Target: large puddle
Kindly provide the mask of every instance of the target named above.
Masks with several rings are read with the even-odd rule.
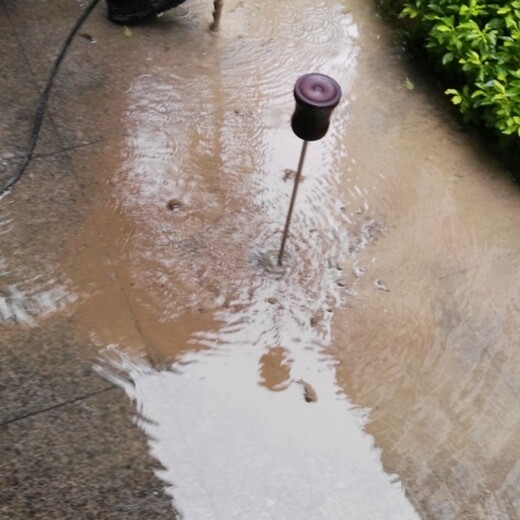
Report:
[[[379,224],[368,216],[355,237],[338,193],[343,166],[349,161],[344,139],[350,93],[356,73],[358,30],[350,12],[338,2],[249,2],[227,7],[226,29],[208,49],[197,49],[199,67],[163,68],[136,79],[127,96],[128,155],[116,180],[113,195],[133,232],[127,236],[123,248],[129,258],[130,297],[145,341],[153,344],[154,367],[136,363],[112,346],[105,356],[131,379],[124,386],[136,401],[154,455],[166,469],[159,474],[168,484],[176,507],[187,519],[302,518],[324,519],[358,516],[386,519],[418,518],[405,496],[397,477],[386,475],[371,437],[362,432],[367,414],[353,406],[335,381],[335,359],[328,354],[333,313],[345,297],[344,259],[367,245],[381,232]],[[327,73],[340,82],[346,95],[325,141],[310,145],[289,245],[285,274],[270,271],[269,262],[279,243],[301,145],[288,124],[293,108],[292,87],[297,76],[309,70]],[[358,188],[354,196],[363,208],[363,192]]]
[[[229,7],[226,17],[227,30],[198,59],[200,66],[171,71],[166,68],[136,79],[127,95],[128,155],[115,184],[114,196],[134,232],[125,239],[124,250],[129,253],[131,298],[144,339],[153,345],[154,367],[137,363],[112,346],[105,357],[131,379],[123,385],[136,401],[153,453],[165,468],[159,475],[167,482],[176,507],[187,519],[250,518],[322,519],[357,516],[386,519],[418,518],[406,498],[397,477],[386,475],[371,437],[362,432],[367,414],[353,406],[335,381],[335,359],[328,354],[333,313],[343,300],[345,287],[341,268],[346,257],[368,244],[380,230],[369,217],[356,238],[352,234],[338,192],[340,174],[349,154],[342,137],[348,120],[348,99],[356,72],[358,30],[350,13],[338,2],[239,3]],[[328,73],[340,82],[346,95],[327,140],[310,146],[283,275],[269,269],[270,258],[279,242],[301,144],[288,125],[293,108],[292,86],[298,75],[310,70]],[[356,196],[362,205],[362,192],[358,188]]]
[[[518,353],[519,276],[510,258],[518,258],[520,239],[518,196],[505,176],[432,106],[420,78],[413,77],[418,91],[409,91],[399,53],[387,51],[388,37],[366,1],[256,0],[227,2],[218,36],[206,31],[207,2],[190,0],[128,45],[127,58],[144,64],[123,78],[124,93],[112,101],[104,125],[125,130],[74,163],[98,175],[92,183],[94,213],[71,248],[75,264],[59,271],[48,261],[41,291],[25,301],[16,285],[0,297],[0,319],[36,323],[38,315],[75,307],[80,327],[100,348],[99,373],[124,388],[137,405],[137,424],[148,434],[150,450],[163,467],[157,475],[164,480],[175,507],[186,520],[219,519],[455,519],[520,518],[520,433]],[[309,146],[290,236],[284,274],[270,271],[267,260],[279,246],[301,144],[290,130],[295,78],[312,70],[327,74],[340,82],[344,95],[326,138]]]

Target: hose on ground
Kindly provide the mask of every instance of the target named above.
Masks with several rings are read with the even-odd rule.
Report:
[[[14,174],[5,183],[0,186],[0,197],[7,192],[18,182],[24,173],[33,156],[48,103],[49,95],[57,73],[72,41],[76,34],[100,0],[92,0],[78,18],[69,33],[61,48],[59,53],[55,59],[46,83],[45,89],[40,95],[36,111],[34,117],[30,140],[27,153],[23,157]]]

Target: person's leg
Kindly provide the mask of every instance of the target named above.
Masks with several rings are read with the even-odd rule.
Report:
[[[211,25],[210,26],[210,30],[214,31],[218,31],[220,22],[221,15],[223,7],[223,0],[214,0],[213,21]]]
[[[127,25],[142,23],[153,20],[159,14],[165,11],[174,8],[186,0],[106,0],[108,11],[108,16],[111,21],[118,24]]]

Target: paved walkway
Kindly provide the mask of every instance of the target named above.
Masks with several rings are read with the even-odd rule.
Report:
[[[70,238],[81,233],[82,224],[90,212],[88,190],[83,183],[93,172],[86,172],[84,179],[73,163],[77,153],[107,139],[88,103],[106,94],[105,75],[109,73],[111,58],[99,59],[89,53],[96,47],[80,35],[75,43],[57,80],[34,159],[22,180],[0,203],[0,401],[0,517],[11,520],[33,518],[118,519],[175,518],[171,503],[153,472],[159,465],[148,456],[145,437],[133,424],[134,408],[124,393],[96,374],[91,368],[97,352],[89,338],[78,334],[74,308],[67,308],[79,299],[61,265],[68,264]],[[8,178],[26,148],[36,103],[56,52],[81,9],[76,2],[15,2],[0,1],[0,56],[1,70],[0,93],[0,179]],[[83,30],[115,36],[122,52],[127,41],[119,29],[105,21],[104,6],[100,4]],[[112,72],[117,76],[117,60]]]
[[[480,142],[457,127],[444,101],[394,47],[388,32],[366,1],[227,2],[220,35],[209,35],[210,2],[192,0],[151,25],[126,31],[107,22],[103,5],[98,6],[77,37],[57,79],[34,159],[19,184],[0,203],[0,516],[7,518],[175,518],[169,495],[176,481],[160,465],[176,459],[166,448],[169,438],[151,441],[157,461],[150,456],[146,437],[134,423],[149,432],[169,425],[135,418],[135,406],[122,391],[91,368],[113,348],[157,370],[207,346],[209,334],[194,348],[194,333],[220,330],[219,313],[258,289],[250,275],[250,249],[262,240],[276,245],[291,173],[298,151],[287,128],[292,105],[289,86],[296,76],[316,67],[340,78],[346,94],[328,139],[313,148],[306,168],[289,253],[304,260],[294,279],[303,287],[302,330],[335,360],[335,379],[352,403],[369,410],[367,430],[380,450],[385,472],[399,476],[410,502],[424,520],[520,520],[520,272],[520,189]],[[36,102],[54,57],[84,2],[61,0],[39,2],[0,0],[0,107],[0,180],[8,176],[25,150]],[[260,361],[265,386],[287,383],[286,357],[297,355],[297,345],[271,345]],[[317,282],[323,248],[335,290]],[[265,308],[238,303],[247,320]],[[167,493],[154,471],[170,486]],[[279,301],[270,295],[268,304],[276,307]],[[318,393],[317,409],[326,399]]]

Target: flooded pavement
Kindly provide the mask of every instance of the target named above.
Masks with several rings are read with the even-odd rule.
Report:
[[[126,154],[112,193],[131,232],[110,253],[113,258],[128,257],[128,265],[120,275],[131,288],[127,295],[152,361],[150,366],[118,361],[116,351],[129,345],[112,346],[107,355],[133,382],[124,385],[142,413],[141,427],[149,434],[151,451],[166,469],[160,476],[167,482],[176,507],[187,518],[331,518],[361,514],[371,518],[417,518],[396,477],[385,474],[371,438],[363,433],[364,413],[356,409],[335,383],[335,360],[325,351],[330,344],[333,312],[343,300],[340,262],[349,254],[349,248],[362,249],[370,240],[369,232],[359,240],[352,240],[337,192],[340,172],[336,164],[348,155],[342,140],[343,124],[348,119],[347,102],[340,108],[337,123],[326,142],[311,146],[291,237],[285,274],[268,269],[276,252],[292,186],[289,169],[297,163],[300,145],[287,124],[293,111],[292,88],[295,76],[307,70],[325,70],[349,90],[355,77],[358,48],[356,23],[344,7],[336,3],[306,4],[301,18],[295,5],[288,2],[279,6],[262,3],[232,6],[226,18],[228,31],[219,36],[218,48],[198,49],[204,67],[195,71],[188,61],[172,72],[167,65],[137,79],[128,92]],[[192,333],[178,336],[186,321]],[[260,27],[255,21],[260,15],[270,21]],[[366,229],[378,230],[377,223],[369,222]],[[299,40],[301,54],[293,48]],[[114,232],[121,234],[120,222]]]
[[[73,321],[76,336],[92,349],[96,372],[124,390],[136,405],[136,424],[147,434],[149,451],[163,469],[156,470],[178,514],[189,519],[335,518],[465,520],[520,518],[520,355],[518,351],[520,315],[520,191],[480,145],[457,127],[428,81],[404,61],[372,7],[361,0],[228,1],[225,6],[219,35],[208,33],[211,3],[191,0],[150,26],[132,29],[130,38],[104,20],[99,8],[85,29],[95,43],[84,38],[72,52],[68,79],[57,92],[52,120],[65,154],[62,167],[74,173],[44,180],[53,214],[53,233],[41,232],[48,220],[25,214],[32,184],[41,178],[33,174],[0,202],[0,234],[9,237],[9,248],[0,252],[0,320],[7,328],[6,338],[25,328],[45,328],[64,315]],[[285,271],[278,274],[267,267],[278,249],[301,145],[290,129],[295,78],[312,70],[327,74],[338,80],[345,94],[326,138],[309,146],[289,241]],[[37,78],[45,60],[37,43],[25,42]]]

